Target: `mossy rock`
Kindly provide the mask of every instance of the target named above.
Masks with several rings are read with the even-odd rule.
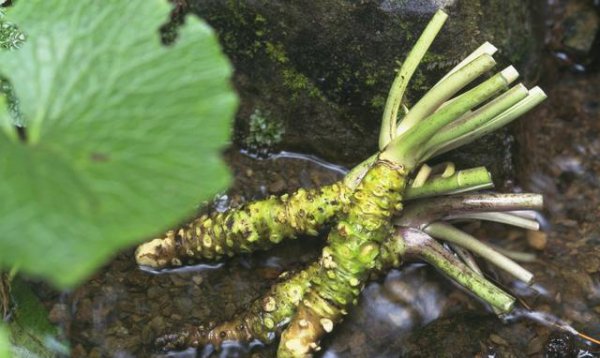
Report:
[[[526,3],[519,0],[388,0],[380,1],[320,0],[311,1],[231,0],[189,0],[186,5],[190,11],[206,19],[218,32],[225,51],[233,61],[236,70],[235,85],[243,101],[235,125],[235,142],[243,146],[248,142],[250,117],[258,110],[283,123],[283,136],[274,149],[294,150],[318,155],[328,160],[349,165],[355,164],[376,151],[378,129],[385,99],[397,68],[437,8],[442,7],[450,14],[450,18],[414,77],[407,99],[412,103],[446,71],[486,40],[494,43],[501,51],[497,57],[501,66],[510,62],[522,68],[536,54],[538,46],[533,33],[530,9]],[[507,157],[504,134],[492,143],[493,155],[478,164],[488,164]]]

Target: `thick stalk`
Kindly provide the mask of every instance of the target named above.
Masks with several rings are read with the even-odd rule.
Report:
[[[189,326],[177,333],[166,335],[157,339],[156,345],[162,349],[167,350],[180,349],[188,347],[199,347],[211,345],[219,349],[224,341],[232,341],[243,343],[249,343],[254,340],[258,340],[266,344],[271,343],[276,337],[278,332],[291,318],[295,313],[298,305],[310,283],[310,279],[319,270],[319,264],[315,262],[305,269],[295,274],[282,275],[280,282],[275,283],[265,295],[251,303],[248,309],[228,320],[213,327],[197,326]]]
[[[460,90],[493,67],[495,63],[494,59],[487,54],[483,54],[449,76],[438,85],[429,90],[410,110],[399,123],[396,132],[396,136],[400,136],[413,127],[420,121],[435,112],[435,110]]]
[[[443,195],[457,194],[462,192],[483,189],[492,188],[493,184],[490,174],[485,167],[478,167],[459,171],[453,175],[448,177],[438,177],[430,179],[421,186],[417,187],[409,186],[405,192],[406,200],[411,200]]]
[[[404,214],[394,220],[395,225],[418,228],[423,228],[432,222],[454,217],[465,214],[522,210],[542,210],[543,202],[542,196],[538,194],[511,194],[489,193],[487,194],[475,194],[434,198],[434,199],[412,203],[404,209]]]
[[[423,159],[425,160],[433,155],[439,148],[452,141],[453,138],[458,138],[473,131],[503,112],[509,109],[523,99],[528,95],[528,91],[523,85],[519,84],[480,108],[466,116],[465,116],[446,126],[431,139],[426,145],[425,153]]]
[[[408,170],[412,170],[421,160],[423,156],[424,144],[430,140],[440,129],[452,122],[468,111],[484,102],[500,91],[506,88],[510,82],[514,81],[518,75],[514,68],[509,67],[459,97],[459,98],[412,127],[402,135],[395,138],[386,148],[381,154],[381,158],[396,162],[405,166]],[[458,71],[455,75],[459,75],[464,68]],[[481,66],[487,64],[482,61]],[[493,59],[489,58],[493,63]]]
[[[485,278],[467,267],[454,256],[446,250],[436,241],[422,231],[410,228],[399,228],[396,234],[402,237],[406,246],[406,253],[414,255],[424,260],[441,271],[468,291],[478,297],[485,302],[498,309],[503,313],[510,312],[515,302],[515,298],[511,296],[485,279]]]
[[[497,52],[497,48],[489,42],[485,42],[478,48],[454,67],[441,79],[437,82],[435,86],[439,85],[449,76],[465,66],[472,61],[481,55],[486,54],[492,56]]]
[[[434,157],[441,154],[471,142],[506,125],[527,112],[539,104],[548,97],[546,95],[539,87],[535,87],[530,89],[527,97],[523,99],[515,105],[511,107],[479,127],[475,128],[468,132],[443,143],[437,147],[435,151],[430,157]]]
[[[436,222],[429,225],[423,230],[432,236],[458,245],[469,250],[478,255],[484,258],[512,275],[516,278],[528,284],[532,283],[533,274],[512,260],[502,255],[470,235],[448,224],[440,222]]]

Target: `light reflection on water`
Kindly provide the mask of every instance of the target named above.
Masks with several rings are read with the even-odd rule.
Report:
[[[585,334],[580,332],[571,326],[571,324],[564,320],[549,312],[537,311],[517,308],[507,315],[504,318],[506,322],[512,322],[523,319],[526,319],[534,321],[542,325],[550,328],[557,329],[577,337],[581,337],[585,338]],[[578,358],[589,357],[594,357],[595,355],[589,351],[579,348],[577,355]],[[587,345],[592,346],[592,342],[587,341]]]
[[[324,358],[348,357],[357,354],[357,347],[353,347],[357,330],[364,333],[364,343],[360,348],[360,356],[398,357],[398,343],[407,337],[413,330],[439,318],[447,300],[448,288],[432,278],[438,273],[423,264],[412,264],[404,267],[400,270],[392,270],[382,282],[374,282],[367,285],[361,294],[358,306],[348,314],[348,321],[341,324],[332,341],[323,353]]]
[[[176,273],[191,273],[195,272],[199,273],[203,272],[212,271],[222,268],[225,262],[219,262],[208,264],[204,263],[195,265],[177,267],[175,268],[168,268],[158,269],[147,266],[138,266],[141,271],[155,275],[160,275]]]
[[[346,167],[335,164],[324,160],[320,158],[313,155],[292,152],[282,151],[269,157],[273,160],[280,159],[294,159],[305,160],[318,165],[325,169],[333,171],[338,173],[344,175],[348,173],[348,169]]]
[[[506,315],[504,319],[508,322],[513,322],[524,318],[531,320],[548,327],[558,328],[559,329],[570,333],[574,335],[578,335],[580,333],[572,327],[569,323],[548,312],[535,311],[525,310],[527,309],[515,308],[511,313]]]

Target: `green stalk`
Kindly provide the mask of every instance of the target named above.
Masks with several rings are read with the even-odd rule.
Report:
[[[530,285],[534,275],[512,260],[502,255],[470,235],[448,224],[440,222],[434,222],[427,226],[424,231],[434,237],[456,244],[473,252],[484,258],[512,275],[516,278]]]
[[[468,291],[478,297],[485,302],[505,313],[510,312],[514,306],[515,298],[511,296],[487,280],[482,276],[467,267],[428,235],[419,230],[407,228],[402,228],[397,231],[396,235],[401,236],[406,245],[406,250],[407,254],[413,254],[429,263],[441,271]]]
[[[378,152],[365,160],[350,170],[350,172],[344,177],[343,181],[345,186],[353,190],[357,187],[360,182],[365,174],[373,164],[376,160],[378,156]]]
[[[418,65],[434,40],[446,20],[448,15],[441,10],[438,10],[428,24],[418,40],[407,56],[398,73],[390,89],[384,110],[379,140],[379,148],[382,149],[393,138],[396,128],[396,123],[398,116],[398,112],[400,107],[408,84]]]
[[[446,219],[451,220],[478,220],[491,221],[505,224],[526,229],[535,231],[539,230],[539,224],[537,221],[524,218],[514,215],[508,213],[494,212],[489,212],[485,213],[465,213],[456,215],[452,215]]]
[[[394,224],[405,227],[424,228],[431,223],[437,221],[456,217],[465,214],[492,212],[499,212],[504,211],[508,212],[516,210],[537,210],[541,209],[543,203],[542,196],[537,194],[504,194],[492,193],[490,194],[477,194],[458,196],[451,196],[434,198],[426,201],[422,201],[411,203],[404,209],[403,215],[394,219]]]
[[[475,190],[484,189],[493,187],[493,183],[490,174],[485,167],[471,168],[473,169],[462,170],[449,177],[438,177],[431,179],[423,184],[423,186],[416,188],[412,186],[408,186],[406,193],[406,200],[420,199],[429,197],[454,194]]]
[[[396,132],[396,137],[401,135],[416,125],[417,123],[431,114],[446,101],[464,87],[489,70],[495,65],[494,59],[487,54],[483,54],[449,76],[438,85],[430,89],[410,110],[399,123]]]
[[[475,130],[516,104],[528,95],[528,90],[522,84],[518,84],[506,92],[480,108],[473,112],[444,127],[440,132],[436,133],[430,141],[426,145],[424,159],[430,158],[433,154],[437,152],[439,148],[452,142],[452,138],[457,138],[471,133]]]
[[[450,243],[449,245],[452,250],[472,272],[479,276],[479,277],[484,278],[484,274],[483,273],[472,254],[467,250],[455,244]],[[492,309],[497,316],[506,312],[496,307],[492,306]]]
[[[478,48],[469,55],[453,68],[437,82],[435,86],[439,85],[449,76],[465,66],[472,61],[481,55],[486,54],[490,56],[494,55],[497,51],[497,48],[489,42],[485,42]]]
[[[408,170],[412,170],[420,161],[423,155],[424,144],[428,141],[442,128],[455,120],[461,116],[466,112],[484,102],[497,93],[507,87],[509,83],[515,80],[518,74],[511,66],[487,80],[481,84],[462,95],[456,100],[446,106],[411,128],[402,135],[394,139],[381,154],[381,158],[387,160],[406,166]],[[479,71],[494,63],[490,56],[489,59],[493,62],[479,62]],[[458,71],[455,75],[462,74],[462,71],[470,67],[468,66]]]
[[[420,168],[417,172],[412,181],[412,187],[417,188],[422,187],[427,180],[430,176],[432,171],[432,169],[429,165],[425,164],[422,164]]]
[[[483,54],[487,54],[487,55],[492,56],[499,50],[495,46],[488,42],[485,42],[478,48],[469,55],[453,68],[436,83],[434,87],[439,85],[441,83],[450,75],[454,73],[475,59]],[[442,104],[436,111],[457,99],[453,98]]]
[[[434,153],[430,157],[434,157],[441,154],[471,142],[504,126],[529,111],[547,98],[546,94],[538,87],[530,89],[527,96],[515,105],[495,117],[479,127],[439,145]]]
[[[510,250],[488,243],[489,246],[503,255],[517,262],[530,263],[536,261],[537,257],[535,254],[526,252],[516,251]]]

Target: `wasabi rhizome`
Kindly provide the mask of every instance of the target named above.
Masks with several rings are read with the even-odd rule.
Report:
[[[475,168],[457,171],[451,163],[429,168],[425,161],[476,139],[509,123],[544,100],[546,95],[537,87],[528,90],[523,84],[510,85],[519,77],[512,65],[465,91],[464,89],[493,68],[495,47],[486,42],[455,67],[435,85],[411,108],[406,107],[403,100],[409,80],[447,18],[444,12],[438,10],[401,66],[391,87],[382,118],[378,152],[354,168],[342,181],[317,189],[300,189],[295,193],[253,202],[224,212],[200,217],[188,225],[137,247],[136,258],[139,264],[156,269],[179,266],[201,260],[218,260],[238,254],[267,249],[283,240],[303,235],[315,235],[325,225],[331,225],[331,229],[319,259],[298,273],[284,273],[265,295],[229,321],[212,326],[191,326],[156,339],[157,346],[166,350],[213,345],[219,348],[224,341],[273,343],[280,336],[278,357],[302,357],[320,350],[319,344],[324,335],[332,331],[357,301],[372,272],[381,272],[400,265],[405,257],[417,257],[435,266],[473,294],[492,306],[497,313],[507,313],[514,307],[515,298],[485,279],[469,252],[474,252],[528,284],[533,275],[510,258],[491,248],[450,224],[454,220],[466,219],[489,220],[537,230],[538,224],[525,211],[541,209],[542,197],[534,194],[461,194],[493,186],[486,168]],[[459,254],[459,260],[433,238],[447,241]]]

